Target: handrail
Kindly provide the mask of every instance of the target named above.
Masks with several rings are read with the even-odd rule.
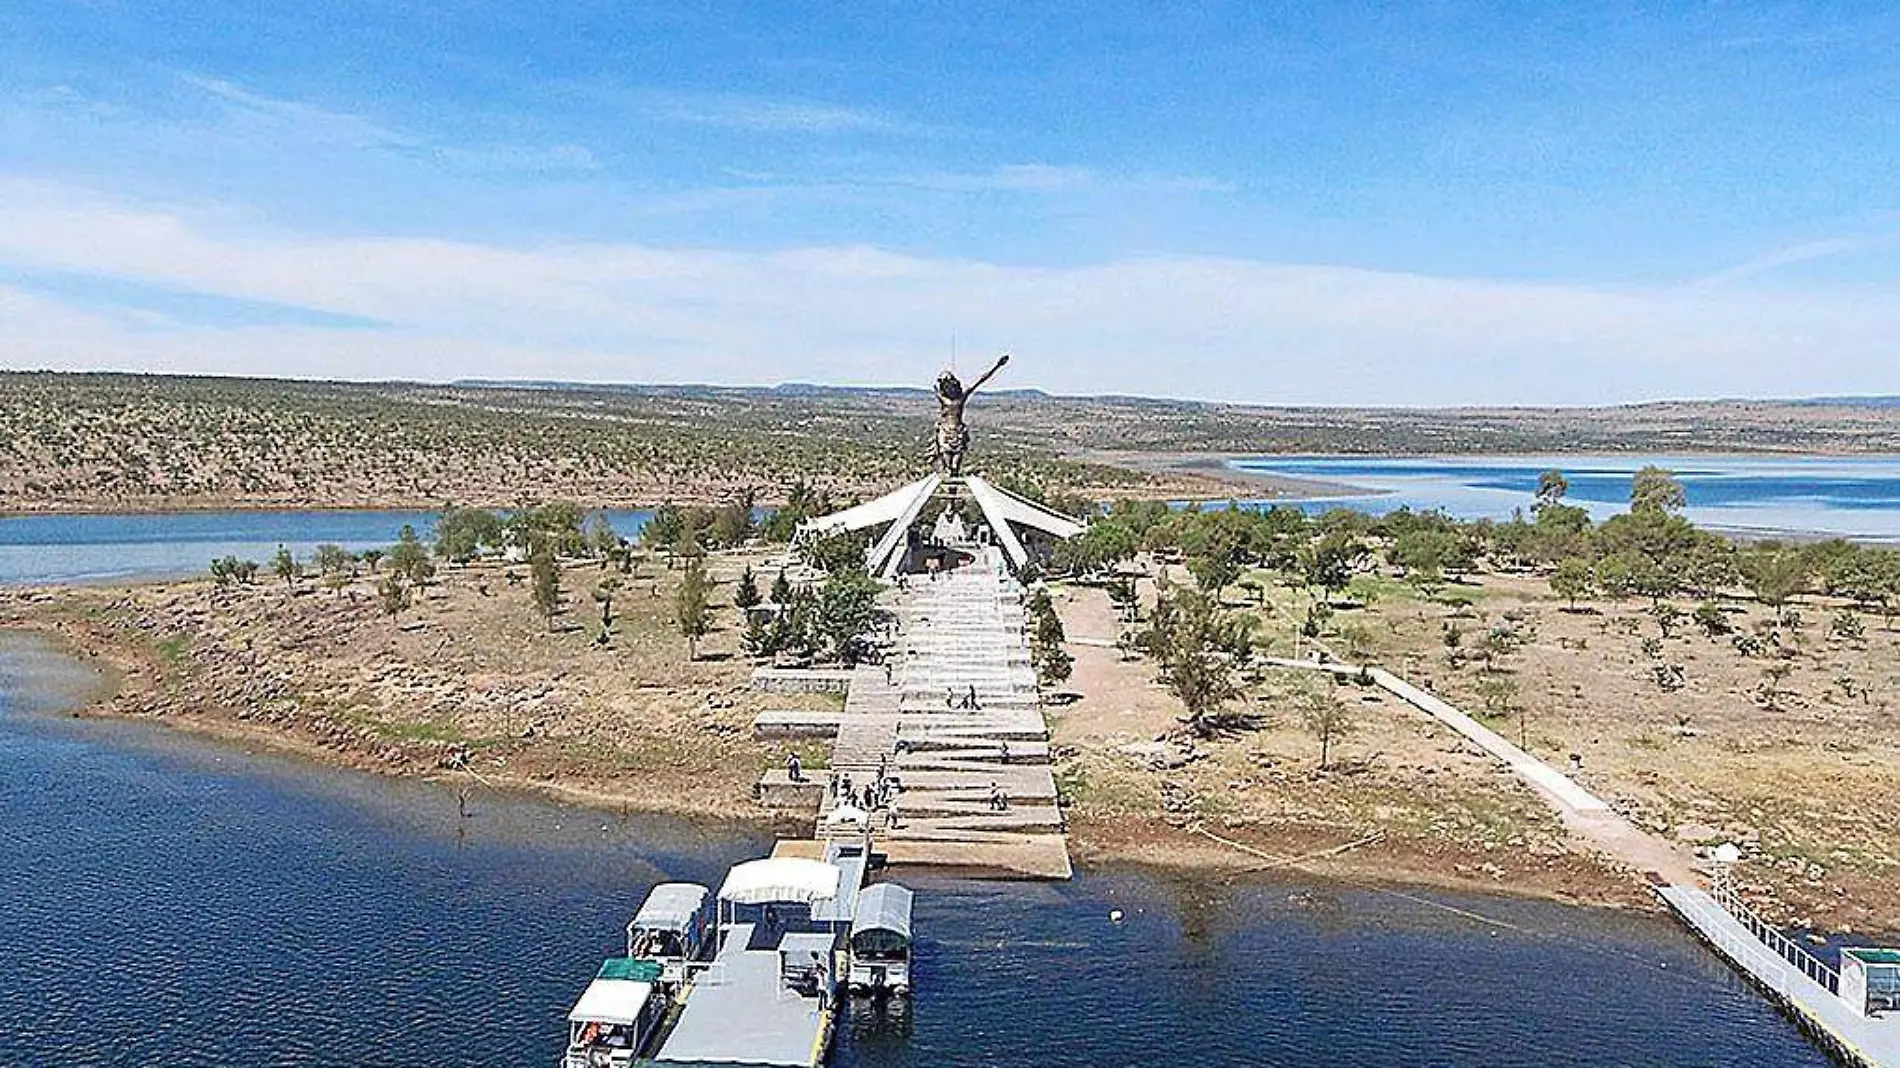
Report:
[[[1754,938],[1776,953],[1787,963],[1796,966],[1806,976],[1832,993],[1839,994],[1839,972],[1823,962],[1757,914],[1738,894],[1725,868],[1715,881],[1711,896],[1714,901],[1747,929]]]

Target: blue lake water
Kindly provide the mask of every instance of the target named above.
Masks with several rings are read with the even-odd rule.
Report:
[[[412,525],[423,539],[430,540],[439,513],[422,511],[355,510],[308,510],[114,514],[0,516],[0,584],[90,581],[206,573],[210,560],[229,555],[267,565],[280,544],[306,559],[320,543],[337,543],[353,551],[392,544],[404,525]],[[604,512],[616,531],[627,538],[636,535],[651,516],[650,510]]]
[[[74,685],[67,663],[36,643],[0,637],[0,1065],[552,1066],[560,1048],[563,1015],[652,882],[673,878],[716,883],[726,865],[770,848],[757,831],[591,811],[508,795],[478,793],[464,819],[450,790],[255,755],[136,724],[70,720],[55,713]],[[851,1008],[832,1061],[843,1068],[1156,1065],[1304,1066],[1813,1066],[1830,1063],[1760,998],[1667,920],[1503,898],[1095,871],[1063,885],[916,878],[919,996],[906,1017]]]
[[[1540,473],[1561,469],[1570,482],[1568,502],[1586,507],[1600,520],[1625,509],[1634,472],[1650,463],[1674,471],[1685,487],[1688,506],[1685,514],[1700,525],[1743,533],[1822,533],[1876,541],[1900,541],[1900,457],[1619,455],[1571,456],[1422,457],[1298,456],[1248,458],[1234,462],[1239,469],[1343,483],[1375,492],[1302,502],[1308,509],[1340,505],[1380,512],[1406,505],[1416,510],[1440,509],[1460,518],[1508,519],[1515,509],[1529,510]]]

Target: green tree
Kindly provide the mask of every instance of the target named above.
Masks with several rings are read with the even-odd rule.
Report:
[[[773,604],[783,606],[790,605],[794,598],[793,589],[785,572],[781,569],[775,577],[770,589],[769,597]]]
[[[378,601],[382,610],[394,621],[411,604],[411,593],[409,585],[400,574],[392,571],[383,575],[377,582]]]
[[[880,587],[876,581],[860,569],[843,571],[830,576],[819,591],[812,618],[813,632],[823,655],[848,665],[856,663],[866,651],[868,635],[876,620],[875,600]]]
[[[404,525],[401,529],[398,540],[385,555],[390,570],[406,579],[412,585],[420,587],[434,577],[434,565],[427,548],[420,540],[412,526]]]
[[[1028,607],[1032,623],[1031,634],[1032,658],[1040,685],[1046,688],[1067,680],[1072,672],[1073,658],[1065,650],[1066,635],[1062,622],[1047,592],[1039,590],[1030,600]]]
[[[370,548],[362,551],[359,555],[370,571],[374,573],[378,570],[378,566],[385,555],[385,551],[379,548]]]
[[[1805,589],[1808,581],[1807,562],[1799,551],[1765,543],[1740,555],[1738,569],[1745,584],[1761,603],[1774,609],[1778,619],[1785,618],[1787,604]]]
[[[277,555],[270,560],[270,569],[277,573],[277,578],[283,579],[283,585],[296,585],[296,577],[304,573],[304,569],[283,545],[277,545]]]
[[[677,628],[688,644],[688,660],[696,660],[698,642],[709,632],[711,624],[710,599],[710,581],[705,570],[703,557],[693,556],[687,558],[675,596],[675,621]]]
[[[1159,598],[1149,627],[1140,638],[1140,647],[1157,661],[1167,688],[1183,704],[1189,728],[1199,736],[1211,735],[1221,723],[1223,707],[1242,693],[1234,678],[1229,650],[1233,647],[1231,625],[1210,596],[1199,590],[1176,589]]]
[[[1335,529],[1320,536],[1302,550],[1299,558],[1300,568],[1306,585],[1323,590],[1333,595],[1345,590],[1370,551],[1356,535],[1342,529]]]
[[[1539,477],[1533,508],[1533,512],[1540,515],[1547,508],[1560,505],[1567,494],[1569,487],[1568,480],[1561,471],[1553,469],[1542,473]]]
[[[561,602],[560,573],[552,545],[542,543],[530,557],[531,595],[534,605],[551,630]]]
[[[686,527],[684,511],[677,505],[667,501],[658,507],[642,529],[641,538],[646,545],[662,551],[672,551]]]
[[[592,594],[594,600],[600,607],[600,622],[603,635],[611,628],[613,621],[613,606],[616,595],[622,585],[622,578],[610,575],[597,583]]]
[[[1591,564],[1582,558],[1572,557],[1561,560],[1548,581],[1553,593],[1565,599],[1569,607],[1574,610],[1578,599],[1588,595],[1592,587]]]
[[[465,563],[476,558],[485,549],[500,549],[504,539],[504,528],[500,517],[488,509],[449,506],[437,520],[435,536],[436,551],[443,559],[456,563]]]
[[[1330,752],[1334,743],[1352,730],[1355,725],[1347,706],[1339,699],[1329,683],[1306,691],[1300,706],[1301,723],[1321,743],[1320,766],[1323,770],[1330,766]]]
[[[733,596],[733,605],[742,610],[748,610],[758,605],[762,600],[754,572],[748,564],[743,570],[736,584]]]
[[[1630,512],[1640,514],[1658,514],[1679,512],[1686,505],[1686,492],[1672,471],[1650,464],[1633,475],[1630,502]]]

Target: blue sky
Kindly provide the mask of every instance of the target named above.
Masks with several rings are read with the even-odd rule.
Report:
[[[1574,403],[1690,396],[1900,392],[1900,16],[1879,5],[1504,5],[802,4],[137,4],[16,0],[0,8],[0,365],[370,378],[522,377],[630,381],[925,383],[949,353],[1015,349],[1010,385],[1261,401],[1342,404]]]

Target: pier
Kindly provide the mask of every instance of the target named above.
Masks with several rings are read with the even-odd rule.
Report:
[[[1656,891],[1675,914],[1706,943],[1788,1014],[1812,1039],[1855,1068],[1900,1068],[1900,1004],[1894,1003],[1896,985],[1900,985],[1900,964],[1889,964],[1882,985],[1885,990],[1884,1009],[1869,1011],[1867,991],[1843,987],[1840,971],[1824,963],[1756,916],[1719,877],[1710,892],[1691,886],[1662,886]],[[1890,951],[1861,951],[1870,955],[1900,957]],[[1860,1005],[1841,994],[1859,994]]]

